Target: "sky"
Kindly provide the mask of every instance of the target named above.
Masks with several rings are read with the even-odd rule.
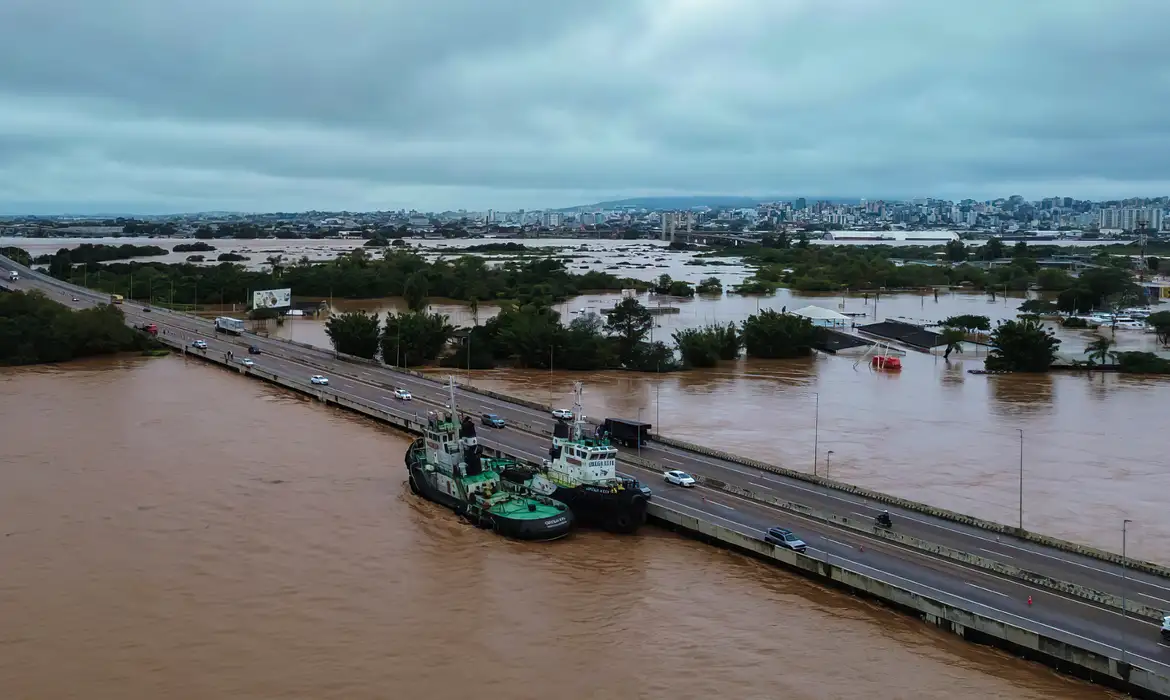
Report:
[[[2,0],[0,18],[0,213],[157,213],[211,211],[542,209],[636,196],[699,195],[992,198],[1014,194],[1102,199],[1170,194],[1170,0],[233,0]]]

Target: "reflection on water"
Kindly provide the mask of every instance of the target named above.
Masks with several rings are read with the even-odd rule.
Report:
[[[3,516],[4,595],[0,595],[0,676],[5,698],[124,700],[128,698],[487,698],[789,698],[800,699],[886,697],[911,698],[1107,698],[1106,692],[926,627],[915,621],[734,555],[652,529],[633,539],[585,532],[550,546],[511,542],[462,524],[449,512],[411,497],[402,483],[406,437],[372,423],[181,358],[130,359],[0,372],[0,512]]]

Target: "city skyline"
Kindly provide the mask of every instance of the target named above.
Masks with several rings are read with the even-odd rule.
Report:
[[[1036,201],[1054,193],[1098,201],[1170,193],[1170,129],[1160,117],[1170,89],[1161,77],[1163,20],[1170,20],[1170,5],[1138,0],[934,3],[917,0],[565,0],[558,2],[439,0],[426,4],[349,4],[288,0],[278,5],[210,0],[194,8],[127,1],[18,0],[0,5],[0,81],[0,214],[340,211],[564,208],[613,199],[726,192],[757,196],[797,193],[903,200],[925,197],[986,200],[1012,193]]]

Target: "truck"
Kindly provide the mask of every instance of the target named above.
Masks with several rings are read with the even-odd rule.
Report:
[[[110,294],[110,304],[122,304],[124,300],[123,295],[115,294]]]
[[[140,325],[135,327],[139,330],[154,336],[158,336],[158,326],[154,323],[144,323]]]
[[[600,432],[615,442],[630,447],[636,447],[649,441],[649,435],[652,425],[648,423],[619,418],[606,418],[599,428]]]
[[[12,281],[18,281],[19,279],[19,274],[18,272],[14,270],[15,271],[10,271],[9,276],[9,280]]]
[[[214,322],[215,331],[235,335],[241,335],[244,331],[244,322],[238,319],[227,317],[217,317]]]

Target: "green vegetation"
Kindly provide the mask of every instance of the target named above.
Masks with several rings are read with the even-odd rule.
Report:
[[[0,294],[0,365],[20,365],[59,362],[85,357],[151,348],[153,343],[148,336],[137,332],[126,325],[122,311],[117,306],[105,305],[79,311],[73,311],[38,292]]]
[[[363,311],[355,311],[332,316],[326,321],[325,330],[333,346],[338,352],[368,359],[374,359],[377,355],[381,341],[379,320],[376,314],[368,314]]]
[[[699,295],[720,295],[723,291],[723,286],[718,277],[710,277],[701,281],[697,286],[695,290]]]
[[[1084,271],[1071,286],[1061,293],[1057,300],[1057,309],[1066,313],[1084,313],[1101,308],[1119,308],[1136,304],[1140,301],[1139,290],[1128,271],[1114,267],[1104,267]]]
[[[750,316],[743,324],[743,344],[749,357],[766,359],[789,358],[810,355],[819,330],[807,319],[798,316],[782,314],[768,308]]]
[[[274,265],[264,270],[249,270],[237,265],[204,266],[142,262],[90,266],[83,278],[83,269],[58,269],[53,276],[89,286],[105,293],[119,293],[138,300],[169,299],[173,289],[175,304],[250,303],[250,290],[291,287],[298,296],[362,299],[406,296],[416,310],[421,300],[428,296],[466,301],[479,300],[554,303],[588,291],[615,291],[625,288],[647,289],[647,283],[598,272],[571,274],[560,260],[541,258],[490,265],[482,257],[470,256],[428,262],[413,251],[390,246],[384,256],[371,257],[366,249],[358,249],[325,263],[312,263],[306,259]]]
[[[684,281],[674,281],[668,274],[663,274],[658,279],[652,290],[657,294],[692,298],[695,294],[695,289],[688,283]]]
[[[92,269],[99,263],[117,260],[125,260],[130,258],[167,255],[168,251],[158,246],[151,246],[87,244],[82,244],[73,249],[62,248],[52,255],[37,256],[32,262],[38,264],[47,264],[51,275],[56,276],[67,275],[73,266],[86,265]]]
[[[1082,318],[1074,316],[1070,316],[1060,321],[1063,328],[1086,329],[1090,327],[1089,322]]]
[[[1056,358],[1056,350],[1061,343],[1041,323],[1030,319],[1001,322],[991,334],[992,349],[986,361],[985,367],[990,371],[1047,372]]]
[[[1124,373],[1147,374],[1170,374],[1170,361],[1149,352],[1120,352],[1114,354],[1120,371]]]
[[[218,262],[237,262],[250,260],[248,257],[240,254],[229,252],[219,254],[216,258]]]
[[[454,327],[448,323],[448,316],[422,311],[413,311],[403,314],[393,314],[388,317],[381,337],[381,346],[383,361],[396,366],[417,366],[427,364],[434,361],[444,349],[454,333]]]
[[[1055,302],[1041,299],[1028,299],[1021,303],[1017,310],[1024,314],[1047,315],[1055,314],[1058,310]]]
[[[949,317],[940,324],[944,327],[959,329],[967,333],[973,333],[979,331],[991,331],[990,317],[982,315],[964,314],[955,316]]]
[[[20,264],[27,266],[32,264],[32,257],[28,252],[20,248],[14,247],[1,247],[0,254]]]
[[[940,342],[945,344],[944,359],[948,359],[951,354],[956,351],[962,353],[963,349],[961,344],[967,339],[967,333],[959,328],[950,327],[943,329],[940,335]]]
[[[695,368],[714,367],[721,360],[733,360],[737,358],[743,345],[743,340],[735,324],[730,323],[726,326],[710,325],[700,329],[685,329],[674,333],[673,338],[682,360],[683,368]]]
[[[172,249],[173,252],[208,252],[216,250],[215,247],[202,241],[196,241],[192,243],[177,244]]]
[[[1150,314],[1146,320],[1149,325],[1154,328],[1158,342],[1164,345],[1170,345],[1170,311],[1162,311]]]
[[[1116,362],[1119,354],[1110,350],[1115,345],[1115,341],[1110,338],[1101,336],[1092,341],[1085,349],[1084,354],[1087,354],[1090,365],[1097,364],[1107,364],[1107,360],[1112,359]]]

